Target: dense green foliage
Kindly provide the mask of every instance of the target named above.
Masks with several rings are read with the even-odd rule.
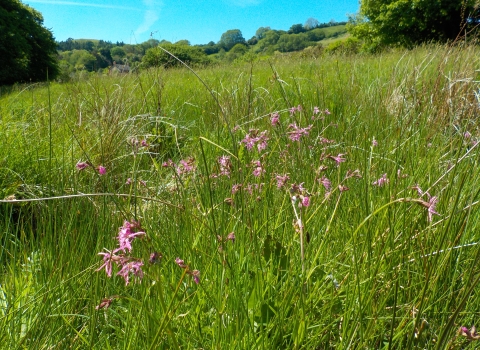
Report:
[[[16,82],[43,81],[55,78],[59,72],[56,57],[56,45],[52,33],[43,26],[43,17],[39,12],[33,9],[17,0],[2,0],[0,8],[0,85],[12,84]]]
[[[186,45],[170,44],[164,44],[159,47],[152,48],[148,50],[142,60],[145,67],[157,67],[162,66],[167,67],[182,65],[176,58],[187,64],[192,65],[204,64],[208,63],[207,55],[199,48]],[[173,54],[176,57],[172,57]]]
[[[465,30],[469,30],[478,23],[478,1],[473,0],[361,0],[360,15],[353,18],[350,30],[354,35],[376,45],[395,45],[410,47],[427,42],[441,42],[452,41],[465,34]]]
[[[345,23],[337,23],[333,21],[322,24],[312,18],[306,21],[306,26],[296,25],[302,27],[300,34],[294,34],[293,31],[273,30],[269,27],[261,27],[257,30],[256,35],[247,41],[243,37],[241,31],[237,29],[225,32],[217,43],[212,41],[204,45],[191,45],[188,40],[181,40],[174,43],[152,39],[140,44],[126,44],[122,42],[113,43],[101,40],[78,40],[70,39],[58,43],[59,59],[61,70],[60,80],[67,81],[76,73],[95,72],[111,66],[115,60],[117,64],[125,64],[135,68],[142,67],[141,62],[147,67],[165,64],[169,66],[176,65],[174,60],[167,58],[161,50],[155,49],[146,56],[147,51],[160,45],[171,52],[175,51],[188,62],[204,64],[223,61],[230,62],[243,59],[250,60],[254,57],[266,56],[272,55],[276,52],[287,52],[298,51],[308,47],[322,46],[321,40],[335,38],[346,34]]]
[[[326,56],[317,61],[301,54],[275,55],[270,60],[202,68],[196,71],[211,91],[185,69],[151,69],[124,76],[91,75],[87,80],[29,88],[19,87],[0,98],[0,196],[0,349],[476,349],[479,343],[470,327],[478,326],[480,243],[480,143],[479,48],[427,46],[408,51],[394,50],[377,55]],[[117,251],[125,221],[139,220],[146,233],[131,240],[132,250]],[[116,256],[111,277],[106,274],[109,260],[99,252]],[[143,275],[132,267],[142,263]]]

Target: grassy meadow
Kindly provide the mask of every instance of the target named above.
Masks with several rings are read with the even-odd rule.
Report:
[[[478,46],[457,47],[427,46],[408,51],[393,51],[375,55],[275,56],[268,60],[197,69],[156,69],[123,76],[88,76],[73,82],[18,86],[0,93],[0,349],[473,349],[480,346],[473,326],[480,326],[480,211],[480,162],[478,144],[480,137],[480,54]]]

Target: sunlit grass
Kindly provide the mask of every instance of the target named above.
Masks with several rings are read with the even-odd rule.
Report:
[[[155,70],[119,77],[91,77],[84,81],[19,88],[0,98],[0,199],[1,278],[0,283],[0,343],[5,348],[216,348],[220,349],[335,348],[476,348],[476,343],[457,333],[461,325],[470,328],[477,323],[478,297],[478,177],[479,56],[477,47],[453,48],[433,46],[373,56],[326,56],[316,60],[279,56],[271,60],[196,70],[211,91],[187,70]],[[129,283],[117,274],[125,263],[113,264],[112,278],[99,269],[103,262],[100,251],[142,263],[143,276],[130,274]],[[113,251],[123,244],[117,238],[121,225],[138,220],[146,234],[131,239],[132,250]],[[90,164],[80,171],[75,165]],[[148,261],[157,252],[155,264]],[[278,112],[278,123],[271,121]]]

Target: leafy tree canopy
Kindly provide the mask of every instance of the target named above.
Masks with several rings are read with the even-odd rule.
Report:
[[[234,46],[239,43],[244,45],[245,41],[241,31],[238,29],[232,29],[222,34],[219,44],[222,47],[227,51],[228,51]]]
[[[186,45],[166,44],[160,44],[163,48],[171,53],[186,64],[204,64],[208,63],[208,58],[201,48]],[[159,47],[148,49],[141,62],[147,67],[157,66],[172,67],[181,65],[181,63],[173,57],[164,51]]]
[[[0,8],[0,85],[12,84],[17,82],[36,81],[44,81],[48,79],[53,79],[59,74],[58,64],[56,58],[56,45],[52,33],[43,26],[43,17],[39,12],[23,4],[17,0],[2,0]]]
[[[355,36],[380,45],[393,45],[409,47],[425,42],[435,41],[442,42],[455,39],[469,23],[468,19],[474,17],[477,10],[475,6],[476,0],[361,0],[360,15],[351,18],[349,29]]]

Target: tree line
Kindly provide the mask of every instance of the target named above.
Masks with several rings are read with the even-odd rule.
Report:
[[[293,52],[317,45],[321,40],[336,37],[349,31],[350,35],[347,39],[330,44],[333,51],[338,48],[345,50],[374,52],[393,46],[410,48],[425,42],[443,42],[454,41],[463,35],[475,36],[480,24],[480,13],[478,0],[360,0],[360,13],[349,15],[349,22],[335,22],[322,23],[311,17],[303,24],[294,24],[287,30],[276,30],[269,27],[260,27],[252,38],[246,40],[239,29],[231,29],[222,34],[219,41],[200,45],[191,45],[187,39],[174,42],[152,39],[140,44],[129,44],[99,40],[77,40],[70,38],[65,41],[55,42],[52,33],[43,26],[43,17],[39,12],[17,0],[2,0],[0,12],[0,85],[59,78],[64,81],[77,71],[88,72],[105,70],[114,63],[137,67],[164,66],[168,67],[178,65],[178,61],[165,52],[162,48],[189,64],[206,64],[223,61],[250,60],[257,55],[270,55],[276,52]]]

